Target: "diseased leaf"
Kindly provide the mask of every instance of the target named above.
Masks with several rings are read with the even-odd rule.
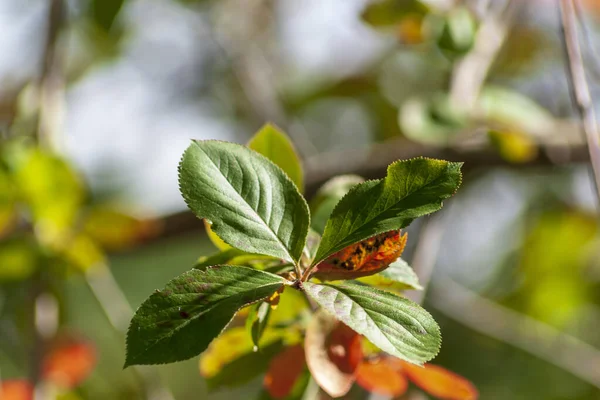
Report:
[[[16,379],[14,380],[8,380],[0,382],[0,392],[2,400],[34,400],[34,387],[31,383],[26,380],[22,379]]]
[[[212,141],[194,141],[186,151],[179,167],[179,180],[181,192],[189,207],[198,217],[210,220],[212,230],[229,245],[251,253],[266,254],[292,262],[296,262],[300,259],[310,224],[307,204],[294,185],[281,169],[263,156],[245,147],[236,144],[210,140]]]
[[[431,359],[438,353],[441,343],[441,337],[439,327],[430,314],[415,303],[407,299],[388,292],[351,282],[346,282],[339,285],[305,283],[303,285],[305,290],[322,308],[353,329],[364,336],[384,351],[390,354],[416,364],[421,364]]]
[[[426,364],[422,367],[415,366],[407,363],[402,363],[402,367],[404,372],[410,379],[414,383],[426,392],[440,399],[451,400],[474,400],[478,399],[478,392],[474,385],[463,377],[437,365]]]
[[[349,246],[340,251],[335,253],[320,263],[314,270],[313,275],[320,280],[329,280],[354,279],[371,275],[383,271],[402,254],[407,241],[407,234],[402,235],[400,231],[391,231],[383,233]]]
[[[94,368],[97,361],[96,349],[92,344],[81,340],[71,340],[67,342],[58,344],[49,354],[45,356],[43,361],[42,372],[44,379],[50,381],[55,385],[60,387],[69,389],[78,386],[83,380],[87,378]]]
[[[254,135],[248,144],[249,148],[261,154],[280,167],[295,184],[300,191],[303,192],[304,182],[303,171],[301,163],[292,143],[287,135],[275,126],[273,124],[267,123]]]
[[[263,382],[264,386],[272,398],[276,399],[282,399],[286,397],[290,394],[305,368],[306,363],[305,359],[304,350],[301,345],[295,345],[286,348],[271,360],[268,370]]]
[[[285,280],[279,276],[245,267],[223,265],[203,270],[191,270],[170,281],[162,291],[157,291],[142,304],[131,321],[127,337],[127,354],[125,366],[140,364],[156,364],[173,362],[188,359],[197,355],[204,351],[213,339],[223,331],[238,310],[244,306],[265,299],[283,286]]]
[[[402,259],[399,259],[390,264],[388,268],[377,274],[365,277],[358,278],[357,281],[382,289],[386,289],[394,291],[411,290],[423,290],[422,286],[418,283],[418,278],[413,269]]]
[[[356,373],[356,382],[362,387],[370,392],[376,393],[385,396],[397,397],[405,393],[408,387],[408,379],[402,374],[401,370],[396,363],[390,363],[391,358],[386,357],[373,361],[364,361],[358,367]]]
[[[418,158],[409,160],[395,162],[388,167],[386,179],[368,181],[353,187],[334,209],[327,223],[313,265],[348,246],[384,232],[401,229],[409,224],[416,218],[440,210],[443,200],[453,195],[461,182],[460,168],[463,164],[424,158]]]
[[[332,397],[344,396],[351,388],[354,381],[354,372],[362,358],[362,346],[358,334],[323,311],[319,311],[313,315],[306,331],[305,343],[306,359],[308,367],[314,379],[323,390]]]
[[[267,302],[262,302],[256,304],[250,308],[250,311],[246,321],[246,327],[252,339],[255,349],[258,349],[260,340],[268,324],[271,311],[271,305]]]
[[[328,181],[321,187],[313,198],[310,203],[311,217],[311,227],[320,234],[322,234],[328,219],[337,204],[346,194],[351,188],[357,184],[364,182],[363,178],[357,175],[342,175],[333,178]]]

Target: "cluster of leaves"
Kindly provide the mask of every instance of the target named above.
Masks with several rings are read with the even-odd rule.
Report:
[[[362,350],[351,356],[351,349],[361,335],[389,356],[420,365],[433,358],[439,350],[441,339],[439,328],[431,316],[418,305],[399,295],[398,290],[420,287],[410,266],[398,259],[407,237],[399,232],[416,218],[440,210],[443,200],[454,194],[461,181],[460,164],[422,158],[392,163],[384,179],[357,183],[355,177],[339,178],[324,187],[313,203],[313,214],[320,217],[311,221],[309,207],[300,192],[303,186],[302,167],[287,137],[271,125],[265,125],[250,142],[248,147],[221,141],[194,141],[184,154],[179,169],[180,190],[190,209],[206,221],[209,234],[221,251],[214,255],[201,258],[195,268],[173,279],[161,290],[157,290],[140,306],[131,322],[127,337],[126,365],[171,363],[194,357],[209,348],[201,362],[201,370],[213,389],[235,381],[244,382],[262,372],[270,365],[273,372],[265,377],[265,385],[271,397],[283,399],[293,392],[302,393],[309,378],[304,375],[304,364],[298,364],[280,375],[278,365],[290,357],[303,360],[305,352],[308,367],[323,390],[335,397],[343,396],[355,380],[355,370],[363,359]],[[246,317],[246,329],[236,325],[215,341],[231,322]],[[357,362],[342,369],[335,360],[356,357]],[[330,345],[338,329],[346,330],[339,335],[339,345]],[[334,349],[335,354],[328,354],[327,347]]]

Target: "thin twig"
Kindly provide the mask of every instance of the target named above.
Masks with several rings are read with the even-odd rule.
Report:
[[[563,43],[569,71],[568,82],[572,96],[575,101],[584,132],[587,142],[592,168],[596,190],[599,200],[600,198],[600,139],[596,117],[590,92],[588,85],[576,26],[577,22],[574,4],[572,0],[559,0]]]
[[[578,21],[581,29],[583,40],[584,47],[586,48],[589,61],[591,66],[588,70],[594,79],[600,81],[600,54],[598,53],[596,48],[594,48],[591,37],[592,36],[591,31],[586,22],[585,17],[585,11],[583,5],[581,4],[581,0],[575,0],[575,9]]]
[[[506,0],[505,4],[497,10],[489,10],[477,32],[473,48],[463,59],[456,63],[451,80],[450,89],[450,97],[453,104],[458,104],[469,112],[473,111],[477,99],[491,67],[506,38],[514,16],[521,2],[513,0]]]
[[[406,291],[406,296],[418,304],[422,303],[426,294],[438,257],[443,237],[447,224],[451,210],[449,205],[447,208],[439,212],[425,221],[420,229],[418,243],[413,256],[411,264],[419,279],[419,282],[423,288],[422,290]]]
[[[600,371],[598,367],[600,363],[600,352],[595,348],[577,338],[560,331],[546,324],[504,307],[482,297],[447,277],[437,274],[427,301],[434,307],[452,319],[476,331],[516,347],[564,370],[600,389]]]
[[[38,127],[37,132],[39,145],[51,148],[55,146],[56,137],[60,130],[60,125],[58,122],[61,117],[62,104],[64,100],[62,97],[63,93],[62,62],[57,44],[60,33],[64,25],[65,21],[66,8],[63,0],[50,0],[48,13],[47,32],[43,56],[43,63],[38,85],[40,92],[40,101]]]

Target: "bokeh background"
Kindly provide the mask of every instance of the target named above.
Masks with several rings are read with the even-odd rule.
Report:
[[[267,120],[289,133],[305,163],[308,197],[325,181],[338,174],[356,174],[369,178],[384,177],[386,165],[397,159],[426,156],[466,162],[463,187],[438,215],[411,224],[406,258],[428,286],[423,303],[442,326],[444,342],[436,362],[472,380],[484,400],[594,400],[600,398],[600,255],[598,228],[598,201],[585,138],[570,90],[568,62],[564,49],[559,1],[549,0],[71,0],[0,0],[0,127],[3,171],[0,177],[0,376],[3,380],[35,376],[30,364],[40,358],[39,342],[57,336],[90,343],[97,361],[88,375],[64,399],[254,399],[262,377],[209,393],[198,369],[198,359],[150,369],[122,370],[125,343],[121,333],[132,311],[155,289],[192,266],[197,257],[215,252],[199,221],[187,212],[177,187],[177,164],[190,139],[220,139],[244,143]],[[600,112],[600,1],[576,0],[570,21],[577,32],[592,100],[591,109]],[[45,152],[31,149],[37,142]]]

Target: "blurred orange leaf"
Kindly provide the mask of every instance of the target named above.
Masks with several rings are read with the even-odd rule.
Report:
[[[358,367],[356,373],[356,380],[358,384],[368,391],[380,394],[386,396],[399,396],[405,393],[408,386],[408,379],[403,375],[401,370],[395,360],[387,357],[373,362],[362,362]]]
[[[471,382],[460,376],[440,366],[430,364],[426,364],[421,367],[401,361],[403,370],[412,382],[428,393],[441,399],[448,400],[476,400],[478,397],[478,391]]]
[[[264,386],[272,397],[276,399],[280,399],[284,398],[290,394],[296,382],[302,373],[306,365],[304,351],[302,345],[297,345],[288,347],[271,361],[268,371],[264,379]]]
[[[33,393],[34,391],[32,385],[27,381],[23,379],[19,379],[15,380],[8,380],[0,383],[0,399],[5,400],[33,400]]]
[[[361,343],[359,335],[346,326],[338,322],[335,318],[321,311],[314,314],[306,332],[305,343],[306,361],[313,378],[326,393],[333,397],[341,397],[349,391],[355,379],[354,373],[363,356]]]
[[[67,343],[59,345],[47,354],[43,362],[43,377],[58,386],[68,388],[72,388],[78,386],[91,372],[94,368],[97,360],[95,347],[89,343],[81,341],[71,341]]]

